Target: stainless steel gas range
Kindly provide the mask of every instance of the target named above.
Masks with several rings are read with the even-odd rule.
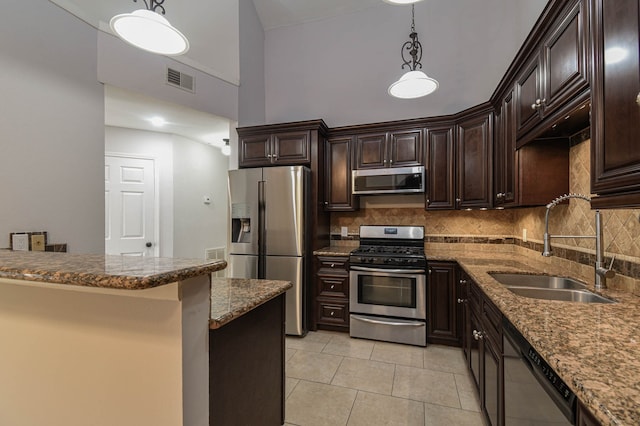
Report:
[[[378,340],[422,346],[426,346],[426,329],[427,262],[424,250],[424,226],[369,226],[361,225],[360,230],[360,246],[350,253],[350,336]]]

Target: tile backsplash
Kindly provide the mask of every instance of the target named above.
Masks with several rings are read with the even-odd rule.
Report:
[[[488,239],[503,239],[507,243],[515,242],[529,248],[534,248],[535,243],[543,243],[545,207],[479,211],[425,211],[417,197],[406,202],[403,198],[396,203],[373,205],[365,203],[365,208],[355,212],[331,213],[331,234],[339,236],[341,227],[347,226],[350,236],[357,236],[359,224],[369,224],[423,225],[428,239],[438,242],[484,242]],[[627,265],[640,265],[640,209],[614,209],[602,211],[604,227],[604,243],[606,257],[616,256],[616,265],[624,261],[625,272],[634,268]],[[550,233],[561,235],[595,235],[595,214],[588,202],[573,199],[553,208],[550,215]],[[570,192],[590,195],[590,140],[572,146],[570,153]],[[567,258],[574,259],[582,253],[593,255],[595,246],[593,239],[570,239],[552,239],[552,246],[559,249],[557,257],[566,253]],[[523,229],[526,229],[528,243],[523,243]]]

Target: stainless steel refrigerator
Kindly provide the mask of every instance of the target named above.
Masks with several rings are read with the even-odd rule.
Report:
[[[256,168],[229,171],[229,205],[230,209],[228,278],[255,278],[292,281],[293,287],[286,292],[286,333],[290,335],[302,335],[306,333],[305,282],[307,264],[306,259],[308,252],[305,239],[306,234],[309,179],[310,172],[308,168],[300,166]]]

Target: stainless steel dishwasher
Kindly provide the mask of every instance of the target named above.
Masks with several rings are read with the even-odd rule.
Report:
[[[537,352],[509,321],[503,318],[504,369],[505,425],[518,426],[525,424],[546,425],[575,425],[576,396]]]

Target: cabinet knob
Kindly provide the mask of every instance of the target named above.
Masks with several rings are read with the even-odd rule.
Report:
[[[464,299],[458,298],[457,301],[458,304],[461,304],[466,302],[466,299]]]
[[[329,203],[330,202],[326,201],[325,200],[324,205],[329,205]]]
[[[457,198],[454,200],[458,203],[459,203],[463,200],[461,198]]]
[[[334,268],[336,266],[335,263],[333,263],[329,266],[332,268]]]
[[[636,98],[636,102],[639,106],[640,104],[640,94],[639,92]]]
[[[536,99],[535,103],[532,104],[531,107],[533,110],[537,110],[540,109],[544,106],[546,102],[546,98],[542,99]]]
[[[332,310],[330,313],[330,316],[334,316],[335,314],[334,310],[333,312]]]
[[[464,285],[468,282],[464,279],[460,279],[459,282],[461,285]]]
[[[472,334],[475,340],[480,340],[484,337],[482,332],[475,330],[473,330]]]

